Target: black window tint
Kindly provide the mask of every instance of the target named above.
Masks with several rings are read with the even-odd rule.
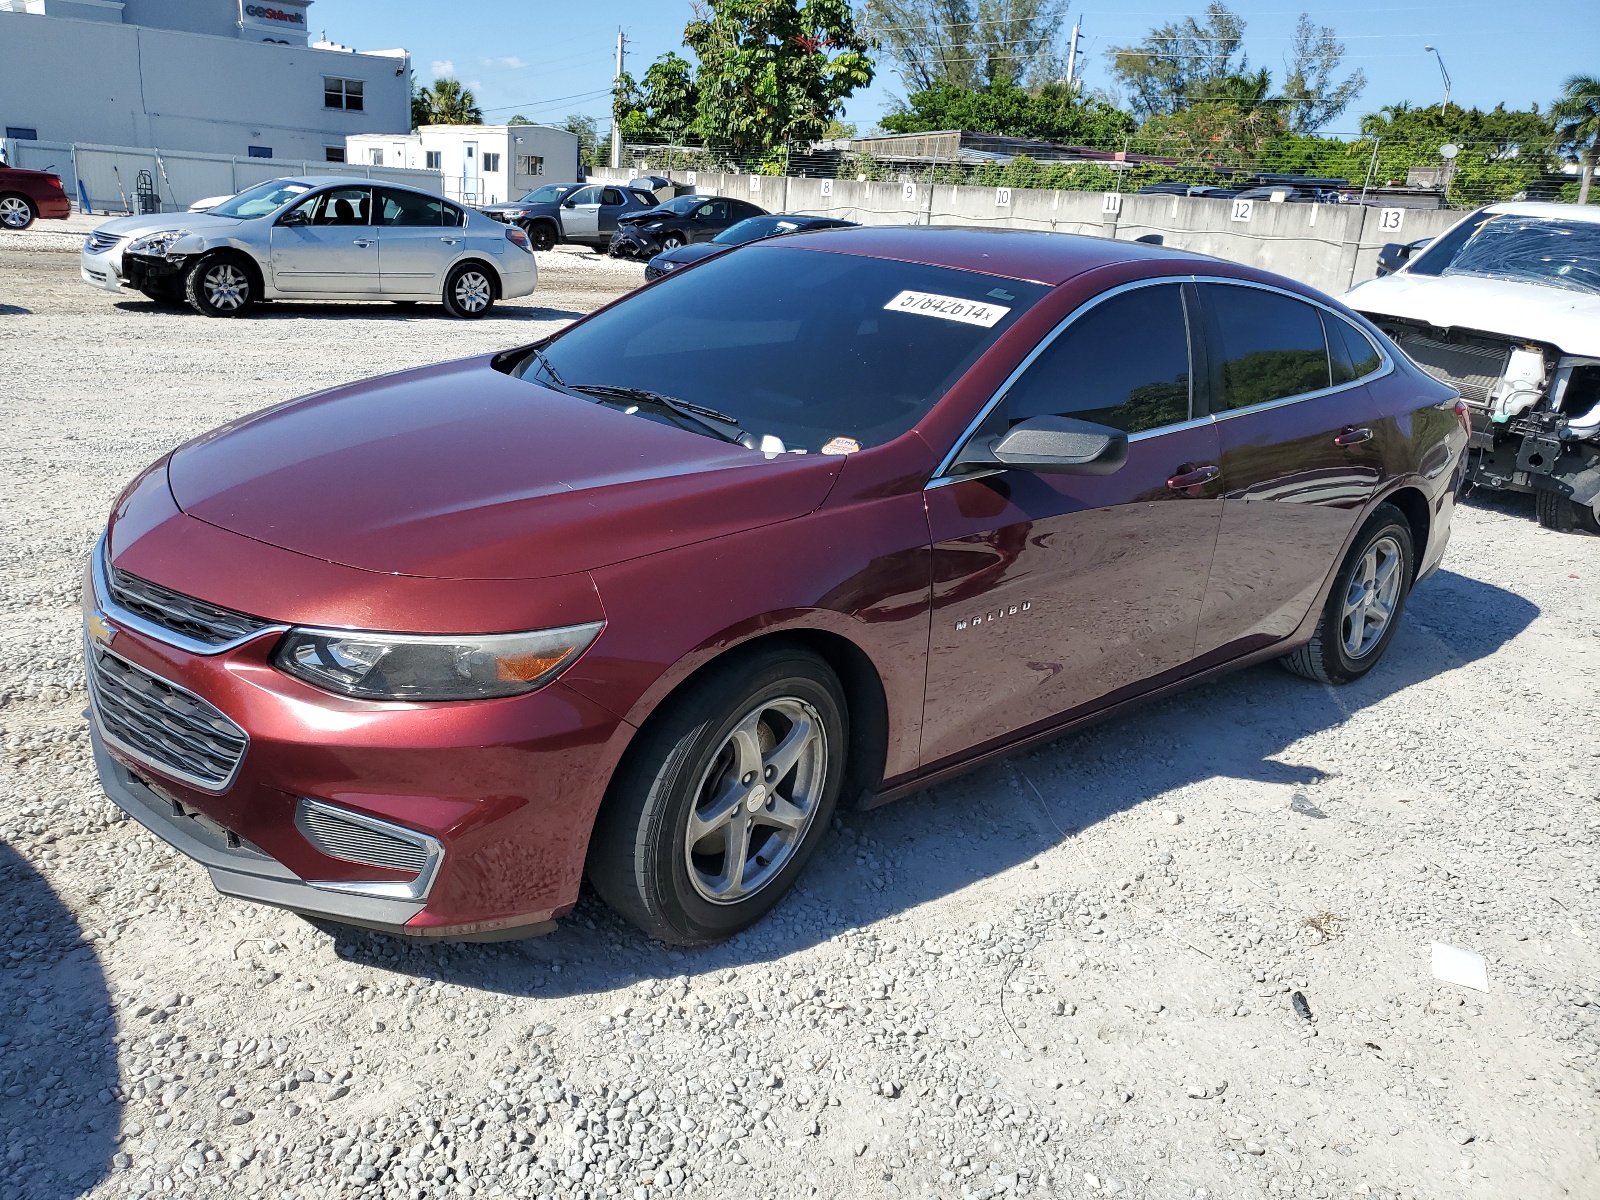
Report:
[[[451,204],[441,202],[442,214],[442,224],[446,226],[460,227],[465,224],[465,211]]]
[[[1114,297],[1092,308],[1057,337],[1006,394],[1007,418],[1012,424],[1041,415],[1068,416],[1134,433],[1186,421],[1190,414],[1190,370],[1188,336],[1180,285],[1145,286]]]
[[[606,188],[603,192],[601,203],[608,206],[620,206],[625,202],[621,191],[613,188]]]
[[[1354,381],[1372,373],[1381,365],[1381,359],[1377,351],[1364,334],[1344,319],[1323,311],[1321,316],[1324,326],[1330,358],[1332,382],[1336,385]]]
[[[380,192],[378,224],[390,226],[439,226],[445,223],[443,219],[444,203],[438,198],[412,192],[394,191],[385,189]]]
[[[1213,329],[1213,358],[1216,364],[1210,408],[1215,412],[1247,407],[1329,387],[1331,379],[1327,346],[1317,308],[1283,294],[1245,286],[1213,284],[1202,286]]]

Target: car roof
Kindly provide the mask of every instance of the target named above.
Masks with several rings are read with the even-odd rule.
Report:
[[[312,188],[318,188],[331,185],[340,185],[355,186],[364,184],[391,187],[440,198],[437,193],[430,192],[416,186],[386,179],[344,175],[307,175],[296,177],[281,177],[275,180],[263,181],[302,184]]]
[[[1084,235],[1012,229],[983,229],[955,226],[858,226],[785,235],[784,244],[789,247],[809,248],[960,269],[1055,286],[1090,270],[1132,260],[1213,263],[1206,256],[1140,243]]]
[[[1543,218],[1555,218],[1600,224],[1600,207],[1592,205],[1582,205],[1548,202],[1537,202],[1522,201],[1497,203],[1487,206],[1487,212]]]

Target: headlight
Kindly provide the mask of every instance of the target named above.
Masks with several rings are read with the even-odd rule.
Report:
[[[285,635],[273,659],[281,670],[325,690],[362,699],[430,701],[465,700],[508,696],[532,692],[553,680],[595,640],[605,622],[590,623],[529,632],[476,635],[419,635],[294,629]]]
[[[666,225],[664,221],[656,221],[644,226],[645,230],[657,230],[662,228]]]
[[[174,229],[143,235],[135,239],[127,248],[127,253],[143,254],[160,257],[164,257],[169,247],[178,240],[190,235],[190,231],[183,229]]]
[[[679,268],[682,264],[677,262],[668,260],[658,264],[658,269],[667,272],[673,271]]]

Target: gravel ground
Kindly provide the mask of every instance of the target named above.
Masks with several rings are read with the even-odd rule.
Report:
[[[1261,667],[837,825],[804,885],[760,926],[721,948],[684,953],[647,942],[589,898],[547,939],[498,945],[419,947],[215,896],[202,872],[118,814],[97,788],[84,731],[77,602],[81,564],[116,492],[139,467],[183,438],[264,405],[340,381],[521,341],[634,285],[641,269],[564,251],[542,256],[542,289],[477,324],[376,306],[274,304],[247,321],[213,321],[91,291],[76,280],[76,238],[45,226],[0,238],[0,389],[7,398],[0,466],[0,905],[0,1200],[93,1197],[813,1197],[1592,1197],[1600,1195],[1600,955],[1600,743],[1596,742],[1600,539],[1543,532],[1522,500],[1465,506],[1445,568],[1418,591],[1385,663],[1357,685],[1331,690]],[[1436,983],[1428,965],[1433,940],[1487,956],[1489,994]]]

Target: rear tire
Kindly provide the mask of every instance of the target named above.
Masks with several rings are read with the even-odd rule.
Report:
[[[496,288],[493,277],[488,268],[477,262],[460,263],[449,272],[443,291],[443,305],[451,316],[467,319],[481,318],[491,310],[495,301]]]
[[[778,646],[732,659],[693,683],[643,732],[614,779],[591,839],[587,874],[600,895],[614,909],[652,937],[679,945],[703,945],[729,938],[759,920],[789,891],[824,837],[840,792],[847,756],[849,710],[837,676],[821,658],[794,646]]]
[[[1415,572],[1415,553],[1411,529],[1404,515],[1394,506],[1382,503],[1365,524],[1340,567],[1311,641],[1278,660],[1291,672],[1322,683],[1342,685],[1360,678],[1376,665],[1394,637]]]
[[[184,286],[185,298],[192,309],[201,315],[209,317],[235,317],[243,313],[255,300],[257,291],[252,272],[237,254],[215,253],[203,256],[188,272]]]
[[[34,222],[37,216],[36,208],[28,197],[15,193],[0,195],[0,227],[7,231],[20,231],[29,228]]]
[[[1536,513],[1539,524],[1545,528],[1559,532],[1577,532],[1600,533],[1600,525],[1592,509],[1573,501],[1556,491],[1540,489],[1536,493]]]

